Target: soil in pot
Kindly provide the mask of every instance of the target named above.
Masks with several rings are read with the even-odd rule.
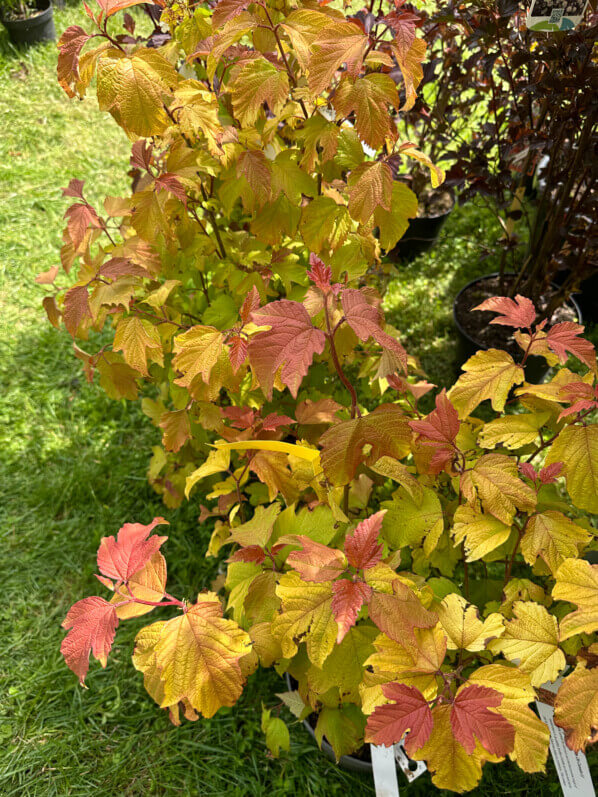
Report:
[[[493,274],[474,281],[465,286],[456,297],[453,307],[455,322],[460,335],[460,359],[462,364],[479,349],[499,348],[506,351],[512,355],[516,361],[520,359],[522,352],[514,337],[515,330],[511,327],[489,323],[496,316],[484,311],[474,311],[473,308],[489,298],[507,294],[515,279],[515,275],[505,275],[502,290],[499,275]],[[580,321],[581,312],[572,299],[557,309],[549,320],[549,326],[564,321]],[[545,372],[549,369],[543,358],[530,357],[528,361],[534,374],[526,372],[528,378],[534,381],[543,375],[534,373],[539,369]],[[538,303],[539,313],[546,307],[553,293],[551,292],[544,295]]]
[[[410,221],[406,232],[389,255],[392,260],[399,260],[410,261],[431,248],[438,238],[441,229],[456,204],[454,194],[451,190],[442,188],[425,190],[419,197],[418,216]]]
[[[51,0],[39,0],[36,4],[37,10],[32,11],[28,17],[2,17],[2,22],[8,31],[11,41],[16,44],[31,44],[56,39]]]

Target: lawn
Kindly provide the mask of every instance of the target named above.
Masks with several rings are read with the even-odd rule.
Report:
[[[273,693],[284,688],[275,675],[255,674],[235,711],[223,710],[213,719],[174,728],[148,697],[130,659],[133,637],[143,620],[123,624],[106,671],[94,664],[84,691],[60,659],[61,621],[72,601],[98,590],[93,574],[94,556],[100,537],[111,534],[126,520],[148,521],[162,513],[171,523],[165,554],[171,563],[171,592],[189,596],[208,586],[216,574],[217,563],[202,556],[211,529],[197,524],[200,496],[177,511],[166,510],[146,483],[147,453],[157,434],[135,404],[113,401],[83,379],[69,336],[50,327],[41,308],[42,288],[33,282],[35,275],[57,263],[65,206],[60,189],[72,176],[86,180],[92,201],[125,190],[129,144],[114,123],[98,111],[94,100],[70,103],[55,81],[56,48],[50,44],[28,51],[17,51],[0,37],[0,447],[0,575],[3,591],[0,649],[0,793],[6,797],[65,795],[308,795],[373,794],[372,780],[340,771],[321,755],[302,726],[293,725],[291,753],[277,761],[268,758],[259,723],[261,703],[274,704]],[[471,278],[491,269],[491,262],[481,259],[480,239],[489,245],[498,232],[484,212],[469,208],[455,211],[434,253],[402,269],[388,291],[386,306],[411,351],[419,355],[432,380],[444,385],[452,379],[455,355],[449,303],[459,288]],[[488,767],[476,795],[560,793],[551,763],[546,776],[527,777],[512,766]],[[57,29],[85,19],[82,11],[71,9],[55,12]],[[401,794],[428,795],[432,789],[427,775],[411,786],[401,783]]]

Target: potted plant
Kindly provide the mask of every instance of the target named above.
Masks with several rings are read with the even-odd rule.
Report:
[[[8,31],[11,41],[16,44],[33,44],[43,41],[56,39],[54,24],[52,4],[51,0],[2,0],[0,7],[0,19]]]
[[[232,504],[212,510],[218,516],[208,553],[227,551],[224,596],[205,590],[196,598],[182,600],[166,592],[166,563],[160,550],[168,537],[151,534],[163,517],[147,525],[127,523],[115,537],[103,538],[98,551],[98,577],[110,595],[82,598],[67,613],[62,653],[83,684],[92,653],[105,667],[118,623],[165,606],[175,610],[138,631],[133,659],[149,693],[178,725],[181,713],[191,721],[236,703],[247,678],[261,665],[289,675],[291,687],[277,696],[298,720],[309,719],[319,744],[326,738],[337,759],[351,754],[366,757],[365,744],[389,745],[402,742],[411,759],[425,761],[436,787],[461,793],[477,787],[485,765],[510,758],[527,773],[544,771],[551,732],[528,706],[537,699],[550,704],[572,750],[582,751],[596,738],[598,679],[597,634],[598,568],[582,557],[597,546],[584,512],[598,512],[598,446],[596,360],[593,346],[566,322],[546,329],[531,302],[493,299],[482,310],[497,312],[499,322],[518,330],[519,363],[499,349],[476,353],[451,391],[438,394],[434,411],[424,416],[417,408],[422,386],[408,381],[404,365],[385,379],[393,392],[368,408],[358,397],[368,393],[346,375],[350,352],[340,361],[336,345],[351,331],[376,369],[397,349],[398,341],[386,332],[369,288],[359,290],[332,283],[322,264],[313,260],[311,296],[302,302],[278,300],[252,310],[249,363],[266,399],[272,394],[272,371],[279,359],[282,337],[287,341],[278,392],[304,394],[303,381],[326,360],[346,387],[344,403],[316,407],[308,398],[296,408],[300,421],[278,416],[262,422],[249,407],[222,408],[226,421],[206,461],[187,478],[187,490],[208,479],[213,497],[234,492]],[[576,357],[587,370],[581,377],[564,367],[548,385],[526,383],[523,366],[531,352]],[[281,717],[264,708],[261,721],[273,756],[290,747],[290,734]],[[286,329],[318,298],[323,316],[306,317],[300,336]],[[489,400],[494,411],[484,423],[472,413]],[[316,420],[310,443],[302,439],[302,424]],[[504,407],[514,387],[522,407]],[[263,456],[276,454],[276,467],[264,468]],[[264,430],[286,428],[285,441]],[[250,517],[240,512],[261,496]],[[566,483],[568,501],[554,486]]]
[[[598,117],[591,88],[598,73],[591,56],[596,33],[591,21],[566,35],[537,34],[526,30],[521,12],[501,17],[497,11],[480,7],[470,16],[470,47],[481,66],[493,65],[485,71],[488,117],[483,125],[476,126],[470,140],[461,141],[456,149],[457,159],[448,174],[448,182],[458,187],[464,200],[476,197],[498,218],[505,233],[500,242],[501,254],[496,275],[489,275],[465,287],[455,301],[455,319],[468,355],[478,346],[505,345],[513,352],[517,346],[506,330],[502,336],[489,328],[482,314],[471,313],[472,308],[491,295],[519,293],[533,299],[544,317],[553,321],[579,321],[579,308],[569,299],[598,267],[596,243],[590,220],[596,213],[595,183],[596,124]],[[536,200],[526,200],[526,187],[537,169]],[[593,298],[590,293],[586,306],[590,312]]]

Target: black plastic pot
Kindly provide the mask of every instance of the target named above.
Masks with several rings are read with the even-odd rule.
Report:
[[[34,16],[23,19],[9,18],[2,18],[2,22],[8,31],[11,41],[15,44],[28,45],[50,40],[55,40],[56,38],[51,0],[37,0],[36,5],[40,12]]]
[[[330,760],[343,769],[354,772],[372,774],[372,763],[352,756],[342,756],[337,764],[334,752],[330,744],[324,738],[322,741],[321,750],[326,756]],[[290,675],[287,672],[284,677],[289,691],[296,689],[297,684],[292,680]],[[302,722],[306,729],[315,740],[315,735],[314,730],[307,719]]]
[[[580,308],[585,322],[594,324],[598,323],[598,272],[592,274],[580,283],[579,291],[573,294],[573,298],[575,302]],[[555,283],[561,285],[570,274],[566,271],[560,271],[555,276]]]
[[[458,335],[458,365],[460,366],[479,350],[488,350],[489,346],[479,343],[464,330],[457,317],[456,310],[459,299],[469,288],[477,283],[489,278],[498,276],[497,271],[475,279],[466,284],[459,292],[453,302],[453,319]],[[542,380],[550,368],[544,358],[532,355],[527,360],[525,367],[526,379],[530,382],[538,383]],[[582,323],[582,313],[580,307],[572,296],[567,301],[573,306],[578,318],[578,322]]]
[[[437,240],[444,224],[453,210],[456,203],[453,194],[453,204],[451,208],[441,215],[425,217],[420,217],[409,220],[409,225],[406,232],[389,254],[390,259],[394,261],[398,260],[411,261],[431,248]]]

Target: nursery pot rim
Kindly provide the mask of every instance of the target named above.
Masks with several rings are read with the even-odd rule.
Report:
[[[478,277],[470,281],[459,290],[453,301],[452,306],[453,321],[459,332],[467,341],[479,349],[485,351],[493,347],[480,343],[467,332],[465,330],[460,323],[457,316],[457,305],[460,297],[464,293],[472,286],[487,279],[500,276],[500,272],[493,272]],[[583,319],[581,310],[575,298],[571,295],[567,300],[573,307],[577,315],[578,323],[583,323]],[[505,272],[503,276],[516,276],[515,272]],[[551,286],[556,289],[559,287],[555,284],[551,282]]]
[[[431,190],[430,194],[439,193],[448,193],[452,201],[450,208],[440,213],[414,217],[408,220],[411,223],[418,221],[434,220],[446,217],[452,213],[457,205],[457,195],[455,189],[451,186],[444,186],[442,184]],[[406,181],[398,180],[409,187],[409,183]],[[419,207],[419,197],[418,199],[418,209]]]
[[[36,12],[30,16],[22,17],[18,17],[7,15],[1,15],[0,20],[4,24],[9,23],[10,26],[29,27],[35,27],[39,24],[43,24],[53,12],[53,5],[52,0],[36,0]]]

